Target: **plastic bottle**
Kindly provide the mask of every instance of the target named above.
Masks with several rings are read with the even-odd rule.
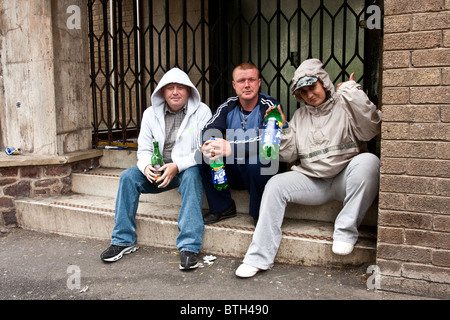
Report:
[[[260,147],[260,155],[266,159],[274,159],[278,158],[281,140],[282,128],[283,122],[282,117],[276,105],[275,108],[269,112],[267,116],[264,121],[263,132]]]
[[[5,152],[8,155],[20,155],[21,153],[21,149],[7,148],[6,147]]]
[[[155,172],[156,175],[154,183],[158,185],[160,182],[157,181],[161,178],[162,174],[163,176],[163,171],[159,171],[162,166],[164,166],[164,163],[163,158],[159,150],[159,143],[156,141],[154,141],[153,144],[154,145],[152,158],[151,159],[151,163],[153,167],[156,171]]]
[[[214,161],[210,164],[212,177],[213,184],[215,189],[219,191],[224,190],[228,187],[228,183],[226,174],[225,167],[223,160],[220,158]],[[215,140],[214,136],[211,140]]]

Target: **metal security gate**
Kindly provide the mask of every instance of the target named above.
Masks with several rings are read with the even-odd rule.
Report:
[[[260,68],[262,77],[262,91],[271,95],[282,103],[289,118],[299,106],[290,92],[290,84],[295,68],[305,59],[313,57],[321,59],[335,83],[346,80],[351,72],[356,72],[358,81],[363,84],[372,100],[377,104],[379,56],[381,31],[360,27],[366,18],[366,6],[382,1],[354,0],[323,0],[317,1],[285,0],[88,0],[94,145],[104,141],[110,143],[117,140],[125,141],[137,137],[143,112],[150,104],[151,94],[164,73],[173,67],[178,67],[186,71],[199,90],[203,100],[213,111],[229,96],[234,94],[231,84],[231,73],[235,66],[245,61],[251,61]]]

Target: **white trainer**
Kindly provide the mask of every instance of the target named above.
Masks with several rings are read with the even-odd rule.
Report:
[[[245,264],[241,264],[236,270],[235,275],[241,278],[249,278],[254,276],[258,273],[256,272],[262,271],[259,269]]]
[[[340,241],[333,241],[332,252],[338,255],[347,255],[351,253],[353,251],[354,245],[352,245],[352,244]]]

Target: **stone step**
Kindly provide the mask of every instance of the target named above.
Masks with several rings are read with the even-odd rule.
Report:
[[[103,195],[75,194],[39,199],[24,199],[16,201],[17,213],[19,224],[22,228],[43,232],[55,233],[83,238],[92,238],[104,240],[109,240],[114,223],[114,214],[115,198]],[[374,262],[376,254],[376,229],[372,227],[360,227],[360,239],[356,245],[353,253],[347,256],[340,256],[333,254],[331,250],[333,229],[333,223],[329,222],[286,218],[282,228],[283,232],[283,238],[276,260],[278,262],[306,265],[322,265],[330,266],[357,265]],[[174,202],[155,202],[141,201],[136,220],[139,245],[169,248],[175,248],[175,241],[178,234],[177,220],[179,208]],[[237,217],[225,220],[216,224],[205,226],[203,253],[213,254],[243,258],[252,238],[254,230],[250,216],[244,213],[239,213]],[[103,249],[99,247],[99,256]]]
[[[104,196],[114,198],[116,196],[119,184],[120,175],[124,168],[100,168],[84,173],[75,173],[72,178],[73,186],[73,192],[83,194]],[[329,222],[334,222],[342,207],[342,202],[335,201],[319,206],[306,206],[290,203],[287,205],[285,214],[286,218]],[[140,202],[149,202],[162,205],[170,203],[181,205],[181,198],[176,189],[155,195],[149,194],[141,194]],[[249,210],[249,195],[247,191],[243,190],[232,190],[232,196],[235,201],[238,212],[248,214]],[[377,206],[374,204],[367,213],[361,225],[376,226],[377,222]],[[203,208],[208,210],[208,205],[205,197]]]

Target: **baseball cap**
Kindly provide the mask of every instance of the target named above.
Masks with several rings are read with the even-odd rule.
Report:
[[[315,84],[318,80],[318,78],[314,76],[306,76],[301,78],[297,81],[294,91],[293,89],[293,93],[294,92],[299,89],[303,87],[308,86]]]

